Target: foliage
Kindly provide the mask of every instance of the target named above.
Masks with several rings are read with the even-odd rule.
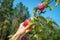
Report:
[[[45,18],[42,16],[40,15],[43,13],[45,13],[43,9],[42,11],[37,9],[37,8],[36,6],[33,10],[33,12],[34,16],[32,17],[33,21],[32,23],[34,24],[32,27],[31,33],[30,31],[29,34],[27,34],[29,38],[29,40],[60,40],[59,32],[60,33],[59,31],[60,29],[57,28],[60,28],[58,24],[54,21],[49,18]],[[44,3],[45,7],[46,8],[50,8],[50,10],[53,10],[53,6],[49,6],[50,3],[54,1],[52,0],[43,0],[42,3]],[[59,0],[55,0],[57,1]],[[57,3],[57,2],[56,1],[56,3]]]
[[[34,24],[32,28],[31,32],[30,32],[27,34],[29,38],[29,40],[48,40],[51,39],[52,40],[56,38],[50,38],[48,39],[48,37],[53,37],[55,35],[53,33],[57,32],[54,30],[58,30],[56,29],[60,26],[57,24],[55,23],[57,22],[55,22],[49,18],[45,18],[41,16],[36,16],[38,17],[31,17],[34,19],[33,22]],[[38,23],[38,24],[37,25],[37,23]],[[52,34],[52,35],[51,36],[51,34]],[[57,35],[57,37],[58,37],[58,36]]]
[[[20,23],[30,16],[29,13],[28,8],[24,6],[21,2],[14,8],[13,9],[13,4],[14,0],[1,0],[1,1],[0,5],[1,3],[0,8],[0,40],[8,40],[8,36],[14,34],[19,26]]]

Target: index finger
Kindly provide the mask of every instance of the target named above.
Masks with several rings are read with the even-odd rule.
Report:
[[[27,29],[32,26],[30,25],[28,25],[24,28]]]

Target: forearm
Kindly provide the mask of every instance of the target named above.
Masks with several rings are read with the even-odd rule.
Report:
[[[17,39],[21,40],[21,34],[16,34],[18,33],[14,34],[12,38],[10,39],[13,40],[19,40]]]

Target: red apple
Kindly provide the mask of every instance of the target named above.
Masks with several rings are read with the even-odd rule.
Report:
[[[31,19],[26,19],[24,22],[23,26],[27,27],[25,26],[27,26],[30,21],[31,23]]]
[[[24,28],[25,27],[30,24],[28,23],[32,21],[31,19],[26,19],[23,24]],[[28,27],[30,28],[26,29],[30,31],[31,29],[31,27]]]
[[[43,10],[45,7],[43,3],[38,3],[37,7],[39,11],[40,10]]]

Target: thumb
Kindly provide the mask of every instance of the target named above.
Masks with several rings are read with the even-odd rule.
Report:
[[[26,33],[30,32],[30,30],[26,30]]]

